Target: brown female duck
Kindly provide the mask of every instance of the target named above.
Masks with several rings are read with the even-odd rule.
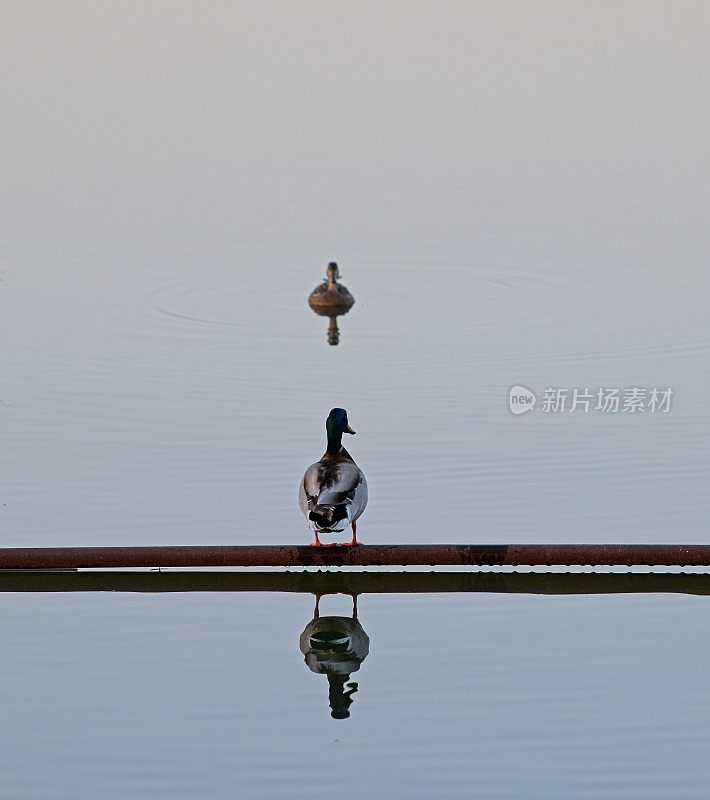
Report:
[[[355,303],[354,298],[345,286],[339,283],[340,275],[338,266],[336,262],[330,262],[327,267],[325,280],[310,293],[308,303],[314,310],[321,309],[348,309]]]

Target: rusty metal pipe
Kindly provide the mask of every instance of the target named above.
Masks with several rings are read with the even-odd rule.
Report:
[[[294,567],[395,566],[411,565],[430,566],[546,566],[561,565],[614,566],[710,566],[710,545],[634,544],[446,544],[333,546],[320,548],[288,545],[91,547],[0,548],[0,569],[125,568],[156,567],[250,567],[271,566]]]

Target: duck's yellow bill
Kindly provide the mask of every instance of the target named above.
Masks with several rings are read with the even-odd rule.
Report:
[[[356,431],[348,424],[345,429],[345,433],[346,432],[350,434],[356,434]]]

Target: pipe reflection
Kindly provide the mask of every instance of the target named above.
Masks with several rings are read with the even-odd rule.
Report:
[[[358,690],[358,683],[349,681],[351,674],[359,669],[369,652],[369,638],[357,618],[357,595],[352,595],[352,614],[351,618],[339,616],[320,616],[319,606],[321,595],[317,593],[313,618],[306,626],[299,638],[299,645],[306,664],[313,673],[326,675],[329,687],[328,691],[331,716],[336,719],[344,719],[349,717],[353,696]]]
[[[56,571],[0,571],[0,592],[80,592],[105,591],[148,592],[281,592],[325,594],[480,592],[544,594],[663,593],[710,594],[710,573],[573,573],[457,572],[309,572],[208,571]]]

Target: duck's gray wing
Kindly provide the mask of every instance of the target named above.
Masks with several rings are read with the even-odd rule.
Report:
[[[317,497],[318,495],[316,482],[318,471],[318,462],[308,467],[302,479],[299,489],[298,505],[303,514],[308,517],[309,511],[314,510],[317,504]]]
[[[345,506],[347,517],[351,522],[357,519],[362,513],[367,505],[368,495],[367,484],[364,474],[361,469],[351,462],[340,462],[331,480],[325,482],[318,497],[317,504],[325,506]]]
[[[358,469],[360,479],[353,491],[351,500],[350,517],[351,521],[356,520],[364,511],[368,501],[368,491],[367,482],[362,471]]]
[[[309,467],[304,474],[299,494],[299,506],[306,516],[319,505],[334,506],[344,504],[352,505],[350,518],[354,519],[362,513],[367,502],[367,485],[364,475],[357,465],[350,461],[319,461]]]

